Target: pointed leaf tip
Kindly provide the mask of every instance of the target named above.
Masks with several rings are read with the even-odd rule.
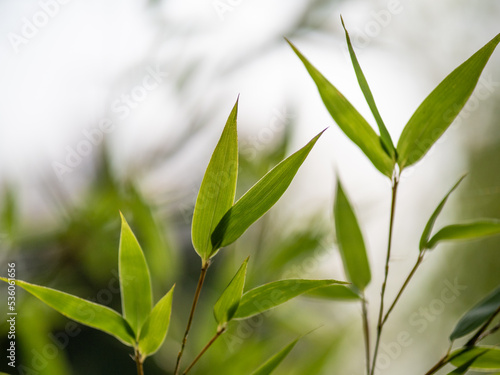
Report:
[[[463,108],[472,94],[479,80],[481,74],[490,57],[500,41],[500,34],[499,34],[448,75],[424,100],[414,113],[404,128],[397,145],[398,161],[401,170],[419,161],[448,128]]]
[[[233,205],[236,189],[238,166],[237,112],[238,110],[238,100],[234,106],[227,120],[226,124],[208,165],[199,191],[194,210],[192,225],[192,238],[193,246],[205,263],[218,249],[214,248],[211,241],[211,236],[218,223],[224,215]]]
[[[175,284],[162,298],[155,306],[141,328],[139,340],[139,349],[143,357],[149,356],[157,352],[162,345],[167,335],[169,327],[172,307],[172,303]]]
[[[368,285],[371,280],[371,273],[365,245],[362,233],[357,219],[353,209],[343,189],[340,179],[338,178],[337,190],[334,207],[334,214],[335,228],[339,250],[343,261],[344,267],[348,280],[352,282],[355,287],[362,291]]]
[[[377,169],[385,175],[391,178],[393,173],[395,162],[388,154],[385,150],[379,137],[363,117],[335,86],[330,83],[304,56],[288,39],[287,42],[302,62],[311,77],[315,83],[322,99],[331,116],[347,137],[351,139],[363,152]]]
[[[319,138],[326,129],[318,134],[302,148],[281,162],[270,171],[263,177],[251,188],[227,211],[218,224],[212,235],[212,248],[216,249],[227,246],[237,240],[249,227],[269,210],[280,198],[285,192],[291,183],[296,174]],[[215,249],[210,255],[215,255]]]
[[[214,306],[214,315],[219,326],[223,326],[231,320],[235,314],[240,302],[243,292],[245,282],[248,260],[250,258],[247,258],[240,267],[235,275],[227,286],[222,294]]]
[[[136,334],[138,334],[141,326],[149,315],[152,308],[152,294],[150,274],[144,254],[135,236],[123,215],[121,215],[122,221],[119,249],[119,273],[123,315],[130,325]]]

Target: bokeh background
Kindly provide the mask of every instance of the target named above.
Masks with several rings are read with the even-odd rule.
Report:
[[[497,0],[461,1],[225,0],[0,1],[0,274],[5,275],[8,262],[16,262],[17,278],[70,292],[120,310],[120,299],[116,289],[120,209],[126,215],[142,245],[151,268],[156,300],[177,282],[171,328],[163,349],[145,363],[146,374],[171,374],[201,265],[189,238],[194,201],[208,160],[235,99],[240,94],[239,128],[240,158],[238,196],[273,166],[326,127],[330,127],[317,144],[282,200],[234,245],[220,253],[210,270],[183,362],[187,364],[213,334],[216,324],[212,315],[212,305],[245,257],[251,255],[247,288],[285,277],[344,278],[334,238],[331,210],[337,173],[356,209],[368,247],[374,277],[368,292],[371,322],[375,322],[385,254],[390,198],[390,184],[332,122],[303,66],[282,38],[286,36],[347,96],[370,122],[374,123],[360,91],[349,59],[339,16],[343,16],[382,115],[394,140],[420,102],[444,77],[500,31],[500,4]],[[481,217],[500,218],[500,52],[494,53],[480,80],[481,94],[475,95],[448,131],[423,160],[405,172],[400,187],[388,299],[392,299],[417,256],[418,240],[426,221],[446,191],[466,171],[469,176],[450,201],[437,225]],[[443,245],[430,254],[386,325],[381,352],[382,374],[423,373],[447,350],[447,337],[460,315],[500,283],[499,237],[460,244]],[[300,298],[254,321],[233,325],[191,372],[195,374],[247,374],[296,336],[317,329],[304,337],[275,374],[364,374],[359,303]],[[69,321],[18,289],[18,362],[40,375],[135,374],[129,350],[103,333],[80,326],[73,338],[65,334]],[[0,311],[7,311],[6,287],[0,293]],[[2,317],[0,342],[5,348],[7,327]],[[410,336],[409,345],[398,345],[398,335]],[[12,372],[2,358],[0,371]],[[442,298],[452,292],[456,299]],[[489,342],[498,344],[498,334]]]

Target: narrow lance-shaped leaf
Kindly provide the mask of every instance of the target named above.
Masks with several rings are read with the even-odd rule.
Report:
[[[416,110],[404,128],[397,145],[398,161],[401,170],[420,160],[447,129],[465,105],[472,93],[488,60],[500,41],[500,34],[499,34],[446,77],[427,97]]]
[[[341,20],[345,33],[350,56],[357,78],[360,87],[376,121],[379,129],[381,141],[386,151],[392,159],[396,160],[395,148],[389,133],[382,119],[377,107],[373,96],[363,72],[354,51],[349,35],[341,16]]]
[[[465,175],[460,178],[444,197],[431,216],[428,221],[425,227],[420,240],[419,247],[420,251],[423,251],[428,245],[428,241],[432,230],[434,225],[437,218],[441,212],[447,200],[451,194],[458,186],[462,182],[466,175]]]
[[[43,302],[63,315],[77,322],[102,331],[107,333],[115,337],[123,343],[129,346],[133,346],[135,341],[134,334],[130,326],[120,314],[110,308],[94,303],[64,292],[18,280],[16,280],[16,285],[21,287]],[[0,277],[0,279],[8,283],[8,279]]]
[[[306,296],[331,300],[352,301],[358,301],[362,299],[359,293],[358,293],[350,287],[346,285],[332,285],[328,286],[314,289],[307,293]]]
[[[168,331],[170,320],[172,305],[173,293],[175,286],[175,284],[162,298],[154,307],[141,328],[139,340],[139,348],[140,352],[143,357],[149,356],[155,353],[162,345],[166,337]]]
[[[427,248],[432,249],[440,242],[450,240],[461,240],[474,239],[491,235],[500,234],[500,221],[492,220],[486,220],[482,221],[478,221],[469,223],[449,225],[439,230],[428,242]]]
[[[327,109],[334,120],[345,134],[349,138],[358,146],[380,172],[391,178],[394,167],[394,162],[384,149],[379,137],[364,118],[340,92],[311,64],[291,42],[286,40],[303,63],[318,89],[321,97]]]
[[[214,306],[214,316],[220,328],[232,319],[238,308],[243,292],[245,281],[248,259],[248,257],[243,263]]]
[[[494,347],[479,346],[465,349],[459,349],[451,353],[451,364],[457,367],[463,366],[475,357],[476,358],[469,368],[473,369],[490,370],[500,370],[500,348]]]
[[[335,284],[348,284],[345,282],[334,280],[314,280],[292,279],[281,280],[262,285],[244,293],[242,297],[238,308],[233,319],[245,319],[264,312],[284,303],[293,298],[317,288]]]
[[[119,266],[120,284],[123,314],[137,336],[144,322],[149,315],[152,308],[152,295],[150,275],[144,254],[134,234],[122,214],[121,217],[122,223],[119,250]]]
[[[295,346],[299,339],[296,339],[282,349],[277,353],[267,360],[267,361],[250,375],[268,375],[272,373],[286,357]]]
[[[487,322],[490,317],[500,308],[500,286],[494,290],[471,309],[459,320],[450,336],[450,340],[453,341],[472,332]]]
[[[344,267],[348,280],[352,282],[355,287],[362,291],[369,283],[371,279],[371,274],[365,246],[362,234],[354,212],[345,194],[339,178],[338,182],[336,198],[334,208],[334,217],[337,241],[340,253],[343,261]]]
[[[212,236],[213,250],[229,245],[240,237],[250,226],[270,209],[279,199],[284,193],[292,181],[298,170],[323,132],[323,130],[309,142],[309,143],[280,163],[270,171],[251,188],[236,202],[232,208],[228,210],[217,226]]]
[[[197,198],[194,211],[192,225],[192,241],[195,249],[203,261],[207,261],[210,257],[217,249],[213,249],[211,239],[212,233],[219,222],[226,212],[232,207],[235,195],[237,177],[238,163],[237,122],[238,100],[232,110],[227,121],[219,141],[213,153],[205,173]]]

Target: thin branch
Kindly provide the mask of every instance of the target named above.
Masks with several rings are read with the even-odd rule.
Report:
[[[367,301],[364,295],[363,294],[361,303],[362,305],[362,311],[363,329],[365,345],[366,369],[366,375],[370,375],[370,339],[368,313],[367,305]]]
[[[382,320],[381,325],[383,326],[387,320],[390,314],[399,300],[402,294],[422,262],[424,258],[425,252],[425,248],[419,255],[418,259],[399,291],[393,302],[385,314],[384,318]]]
[[[378,352],[381,336],[383,326],[382,321],[384,310],[384,301],[385,293],[389,271],[389,266],[391,251],[392,240],[394,220],[396,204],[396,199],[398,183],[398,178],[396,173],[393,178],[392,194],[391,205],[391,209],[389,227],[388,243],[386,259],[385,266],[385,272],[384,279],[381,290],[381,297],[379,314],[378,319],[377,330],[373,360],[371,368],[371,375],[374,375],[375,371],[375,368]]]
[[[192,362],[184,371],[182,374],[184,375],[188,373],[197,362],[209,348],[218,338],[219,337],[225,332],[226,329],[227,328],[223,327],[218,329],[216,333],[200,352]]]
[[[208,268],[210,264],[209,261],[203,261],[199,279],[197,286],[193,300],[193,301],[184,336],[182,341],[181,348],[178,354],[175,368],[174,373],[176,375],[178,374],[180,366],[183,353],[187,342],[187,338],[191,327],[194,315],[204,281]]]
[[[445,355],[429,370],[424,374],[427,375],[431,375],[435,373],[440,369],[443,367],[454,358],[456,357],[456,355],[450,356],[450,354],[452,347],[453,343],[451,343]]]
[[[143,360],[138,349],[136,347],[135,352],[135,357],[134,357],[136,364],[137,370],[137,374],[140,375],[144,375],[143,366]]]
[[[477,332],[465,345],[467,347],[474,346],[481,338],[481,337],[486,330],[489,325],[500,312],[500,305],[497,309],[490,317],[481,327]]]
[[[495,333],[496,332],[500,329],[500,323],[499,323],[493,327],[489,330],[485,332],[479,337],[478,342],[482,340],[488,336]]]

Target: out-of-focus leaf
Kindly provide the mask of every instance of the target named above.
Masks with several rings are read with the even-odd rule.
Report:
[[[317,288],[335,284],[348,284],[345,282],[334,280],[315,280],[294,279],[282,280],[269,283],[258,287],[244,293],[242,297],[238,308],[233,319],[245,319],[264,312],[288,301],[293,298]]]
[[[450,356],[454,358],[450,361],[454,366],[458,367],[462,366],[470,361],[475,357],[477,357],[469,368],[474,369],[489,370],[494,371],[500,369],[500,348],[494,347],[479,346],[465,349],[459,349],[451,353]]]
[[[121,235],[119,249],[119,273],[123,315],[137,336],[140,329],[151,312],[152,306],[152,295],[150,275],[148,267],[142,250],[134,234],[122,214]]]
[[[471,309],[459,320],[450,336],[450,340],[453,341],[472,332],[486,322],[495,312],[500,306],[500,287],[498,287],[489,294]]]
[[[430,249],[434,248],[439,242],[450,240],[461,240],[474,239],[486,236],[498,234],[500,233],[500,221],[492,220],[483,220],[469,223],[450,225],[441,229],[428,241],[427,248]]]
[[[267,360],[265,363],[252,373],[252,375],[267,375],[271,374],[286,357],[297,343],[299,339],[296,339],[282,349],[277,353]]]
[[[477,358],[484,354],[485,353],[480,353],[465,363],[461,366],[456,368],[456,369],[446,375],[462,375],[466,374],[474,362]]]
[[[444,197],[431,216],[428,221],[425,227],[420,240],[419,247],[420,251],[423,251],[426,247],[434,225],[437,218],[441,212],[447,200],[451,194],[458,186],[466,176],[466,174],[460,178]]]
[[[218,300],[214,306],[214,316],[220,327],[224,325],[232,319],[238,308],[243,292],[245,281],[248,259],[248,257],[243,263]]]
[[[226,213],[217,226],[212,236],[213,250],[229,245],[240,237],[248,228],[251,225],[263,215],[275,204],[284,193],[292,181],[298,170],[321,135],[323,131],[316,136],[305,146],[280,163],[263,177],[238,200],[230,210]]]
[[[383,148],[380,138],[371,127],[368,123],[344,96],[313,66],[291,42],[286,40],[303,63],[318,89],[321,97],[327,109],[334,120],[345,134],[360,148],[378,170],[388,177],[392,177],[395,162],[391,158]]]
[[[168,331],[170,320],[172,305],[173,293],[175,286],[175,284],[154,307],[141,328],[139,339],[139,350],[143,357],[149,356],[155,353],[162,345],[166,337]]]
[[[328,286],[314,289],[306,294],[306,296],[319,298],[331,300],[348,300],[357,301],[361,299],[361,296],[348,286],[344,285],[332,285]]]
[[[465,105],[471,95],[488,60],[500,41],[500,34],[499,34],[446,77],[429,95],[416,110],[404,128],[397,145],[398,161],[401,170],[413,164],[422,158],[437,140],[447,129]]]
[[[360,290],[364,290],[371,280],[371,274],[365,246],[362,234],[354,212],[343,189],[339,178],[338,183],[336,197],[334,208],[334,217],[337,240],[340,253],[341,254],[347,278]]]
[[[218,143],[213,153],[205,173],[197,198],[194,211],[192,225],[192,241],[195,249],[203,261],[207,261],[218,249],[212,247],[211,235],[219,222],[226,212],[232,207],[235,195],[238,167],[237,113],[238,109],[238,101],[237,101],[230,114]]]
[[[63,315],[75,321],[80,323],[107,333],[115,337],[123,343],[129,346],[133,346],[135,341],[134,334],[131,328],[125,319],[117,312],[109,308],[57,290],[25,282],[20,280],[16,280],[16,285],[21,287],[43,302]],[[0,280],[8,282],[8,279],[0,277]]]
[[[395,148],[389,133],[382,119],[377,107],[373,96],[363,72],[354,51],[349,35],[341,16],[342,25],[344,29],[349,52],[353,66],[354,67],[358,82],[361,89],[379,128],[380,135],[380,139],[386,151],[392,159],[396,160],[396,155]]]

